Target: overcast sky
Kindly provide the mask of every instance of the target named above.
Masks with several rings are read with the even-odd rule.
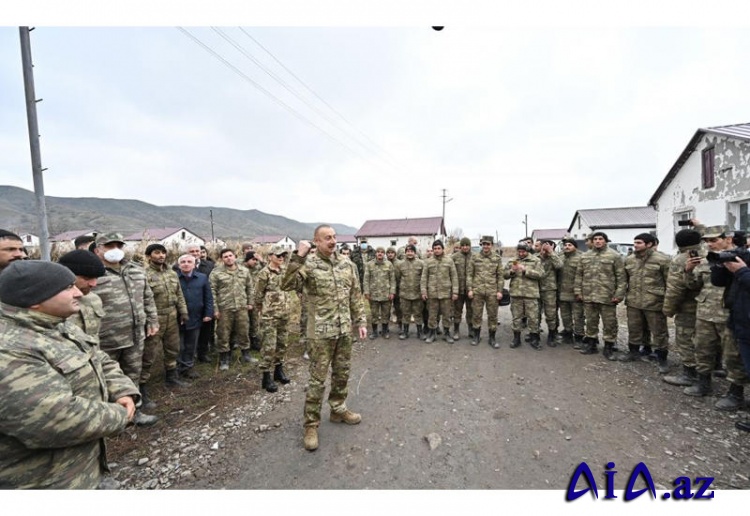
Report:
[[[360,227],[367,219],[440,216],[442,188],[447,190],[446,223],[449,232],[459,227],[469,236],[498,233],[502,241],[512,243],[524,235],[523,215],[528,215],[529,229],[567,227],[577,209],[645,205],[697,128],[750,122],[746,97],[750,84],[746,55],[750,42],[748,29],[590,26],[586,27],[447,27],[439,32],[422,27],[287,27],[222,26],[218,31],[195,24],[184,29],[237,69],[232,69],[177,27],[38,28],[31,33],[39,120],[47,196],[133,198],[157,205],[216,206],[259,210],[307,222],[326,221]],[[32,189],[18,27],[1,27],[0,38],[0,183]]]

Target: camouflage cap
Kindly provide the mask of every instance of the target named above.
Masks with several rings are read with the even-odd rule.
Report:
[[[727,225],[718,225],[714,226],[706,227],[702,236],[703,239],[716,238],[723,237],[732,236],[732,232]]]
[[[123,235],[119,233],[113,232],[108,232],[110,233],[105,233],[98,235],[95,242],[97,246],[101,245],[105,245],[114,242],[118,242],[124,244]]]
[[[396,253],[396,248],[392,246],[391,246],[386,249],[387,254],[388,253]]]
[[[466,245],[470,246],[471,244],[471,240],[467,237],[462,237],[459,243],[460,246],[464,246]]]
[[[488,242],[486,243],[494,244],[494,240],[493,236],[489,235],[483,235],[480,240],[480,244],[483,243]]]
[[[375,252],[381,252],[385,253],[385,248],[382,246],[378,246],[375,250]]]
[[[280,245],[275,245],[271,247],[270,254],[277,256],[280,256],[288,253],[289,252]]]

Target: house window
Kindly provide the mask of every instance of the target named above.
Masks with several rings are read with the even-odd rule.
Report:
[[[693,218],[693,210],[687,210],[685,211],[678,212],[674,214],[674,231],[675,233],[685,228],[689,226],[683,226],[679,224],[680,221],[684,221],[689,220]]]
[[[750,231],[750,216],[748,208],[750,207],[750,202],[746,201],[739,204],[739,219],[738,230],[745,231]]]
[[[391,246],[396,246],[397,244],[397,240],[391,240],[390,243]]]
[[[186,232],[184,231],[182,231],[181,235],[181,239],[184,240],[186,239]]]
[[[703,150],[702,155],[702,188],[705,189],[713,188],[715,185],[714,154],[714,147],[713,146]]]

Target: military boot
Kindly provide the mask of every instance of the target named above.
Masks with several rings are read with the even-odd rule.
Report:
[[[529,342],[530,346],[536,350],[541,350],[542,348],[540,341],[540,334],[538,333],[532,333],[530,334],[531,338]]]
[[[716,402],[714,406],[717,410],[728,411],[734,411],[743,407],[744,405],[744,386],[740,384],[730,383],[728,393]]]
[[[165,371],[165,383],[167,387],[185,387],[189,386],[189,384],[180,380],[179,381],[177,369],[175,368],[173,369],[169,369]]]
[[[435,329],[436,335],[442,335],[443,333],[440,326],[439,326]],[[438,321],[439,322],[440,322],[439,318]]]
[[[400,340],[404,340],[408,338],[409,334],[409,324],[403,324],[401,333],[399,334],[399,338]]]
[[[427,337],[424,339],[425,343],[433,343],[436,337],[436,329],[428,329],[427,333]]]
[[[309,451],[313,451],[317,449],[319,444],[318,440],[318,436],[317,427],[305,427],[304,432],[304,439],[303,437],[304,448]]]
[[[476,328],[472,328],[472,337],[471,344],[475,346],[479,344],[480,340],[481,327],[480,329],[480,327]]]
[[[639,345],[628,344],[628,352],[619,356],[618,360],[622,362],[632,362],[638,359],[640,355],[639,350]]]
[[[221,371],[225,371],[229,369],[230,356],[230,352],[228,351],[226,352],[220,352],[219,357],[219,370]]]
[[[612,342],[606,342],[605,340],[603,352],[603,356],[607,359],[613,361],[618,359],[614,356],[614,343]]]
[[[150,399],[147,386],[146,384],[139,384],[139,389],[141,396],[141,408],[146,410],[150,410],[155,409],[157,405],[154,401]]]
[[[381,335],[385,338],[383,339],[388,339],[390,338],[390,334],[389,327],[388,323],[385,323],[381,324]]]
[[[584,345],[583,341],[585,337],[581,334],[574,334],[573,340],[574,339],[573,349],[577,349],[578,350],[583,349]]]
[[[585,347],[580,350],[580,353],[586,355],[592,354],[596,354],[599,352],[598,347],[599,342],[598,338],[587,337],[584,339],[585,343]]]
[[[696,383],[691,386],[687,387],[683,390],[683,393],[690,396],[701,397],[709,395],[712,391],[711,374],[709,373],[698,373],[698,378]]]
[[[459,332],[460,323],[454,323],[454,331],[452,337],[454,340],[455,341],[459,340],[460,337]]]
[[[262,388],[266,390],[267,392],[272,393],[277,392],[278,388],[273,379],[270,371],[264,371],[262,375]]]
[[[514,336],[513,339],[510,345],[510,348],[516,348],[520,347],[521,343],[521,332],[519,331],[515,331],[513,332]]]
[[[569,330],[563,330],[560,334],[561,336],[561,340],[563,344],[573,344],[573,332]]]
[[[250,349],[254,351],[261,351],[261,345],[260,338],[257,336],[252,336],[251,339],[251,345]]]
[[[556,338],[557,334],[557,330],[549,330],[549,332],[547,340],[547,345],[550,347],[556,347],[557,345]]]
[[[377,339],[378,335],[377,324],[372,324],[372,331],[369,336],[370,340],[374,340]]]
[[[449,327],[444,327],[444,339],[447,343],[451,344],[455,342],[449,331]]]
[[[668,354],[668,349],[658,349],[655,351],[657,359],[657,366],[659,374],[667,374],[669,371],[669,366],[667,358]]]
[[[135,412],[135,416],[133,421],[135,425],[140,426],[151,426],[158,422],[158,417],[154,415],[149,415],[144,413],[139,409]]]
[[[350,411],[348,409],[342,412],[331,412],[330,417],[330,422],[341,422],[345,423],[349,425],[355,425],[360,423],[362,418],[360,414]]]
[[[750,432],[750,418],[749,420],[741,421],[737,421],[735,424],[735,428],[736,428],[741,431],[748,432]]]
[[[245,363],[257,363],[259,359],[257,359],[251,355],[249,347],[248,349],[245,349],[241,350],[241,361]]]
[[[280,364],[276,364],[274,371],[273,378],[276,381],[278,381],[283,384],[287,384],[292,381],[287,377],[283,368],[283,364],[279,363]]]
[[[418,324],[416,324],[417,334],[417,338],[421,340],[423,337],[423,329],[422,325]]]
[[[697,373],[695,367],[688,366],[682,365],[682,372],[678,375],[671,375],[663,377],[663,381],[669,384],[679,386],[690,386],[694,384],[697,380]]]
[[[530,343],[532,339],[532,335],[533,334],[529,333],[524,337],[524,341],[527,343]]]
[[[639,351],[640,357],[642,361],[650,361],[654,359],[653,350],[651,346],[647,344],[640,346]]]
[[[496,330],[489,330],[489,344],[492,348],[497,349],[501,346],[499,344],[496,340]]]

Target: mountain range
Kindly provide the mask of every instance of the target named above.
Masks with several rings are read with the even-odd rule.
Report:
[[[84,197],[76,198],[46,196],[49,235],[53,236],[66,231],[89,229],[101,232],[114,231],[128,234],[150,228],[184,227],[208,240],[212,237],[210,210],[213,215],[213,233],[216,238],[243,240],[265,235],[286,235],[295,240],[312,238],[312,229],[320,223],[307,223],[255,210],[241,210],[218,207],[158,206],[135,200]],[[36,210],[36,198],[33,192],[22,188],[0,185],[0,228],[19,233],[39,234]],[[347,225],[331,223],[338,234],[354,234],[359,229]]]

